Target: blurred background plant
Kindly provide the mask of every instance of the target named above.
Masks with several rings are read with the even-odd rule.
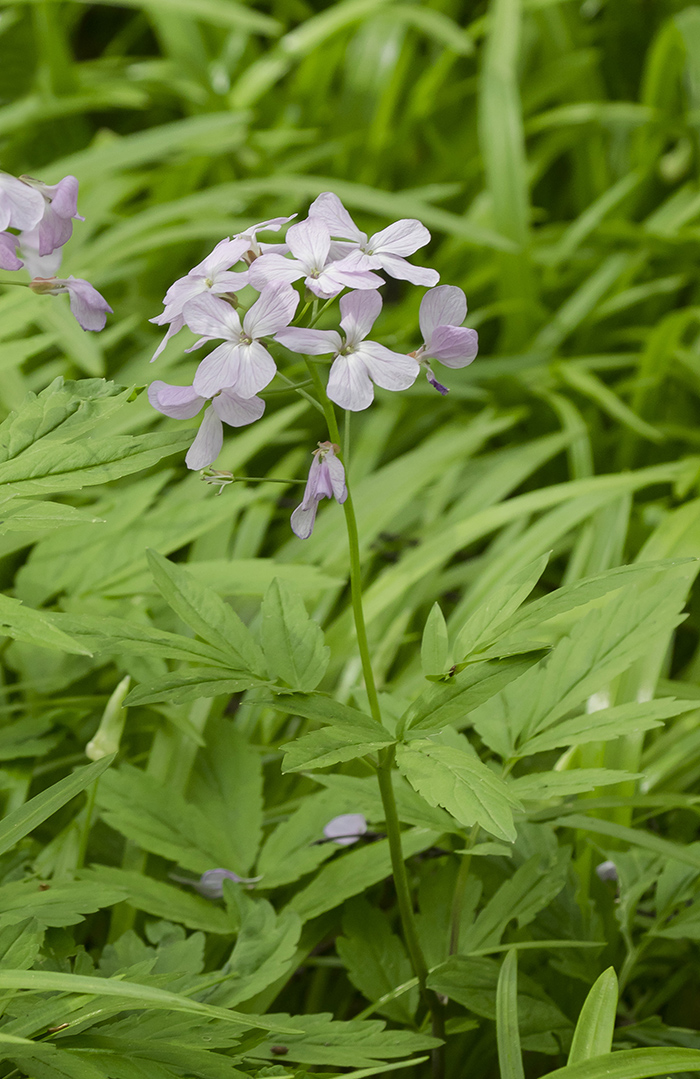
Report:
[[[466,291],[482,350],[472,367],[450,373],[450,395],[442,400],[422,378],[406,394],[379,394],[375,409],[352,417],[351,475],[361,523],[369,629],[379,680],[400,701],[423,687],[419,637],[435,598],[456,630],[508,574],[553,551],[536,595],[636,560],[700,555],[700,283],[700,7],[676,0],[339,0],[277,0],[249,5],[232,0],[132,0],[121,4],[20,0],[0,5],[0,140],[3,170],[55,183],[68,172],[80,179],[80,212],[61,272],[90,279],[116,311],[103,334],[83,334],[61,301],[8,287],[0,297],[0,405],[5,415],[57,378],[109,378],[124,386],[190,381],[195,365],[178,337],[151,369],[149,360],[162,332],[149,325],[168,286],[223,238],[255,221],[304,211],[319,192],[333,189],[368,233],[399,217],[419,217],[434,236],[420,260]],[[612,962],[620,974],[624,1045],[700,1045],[697,1023],[699,915],[668,930],[673,898],[694,899],[700,870],[695,792],[700,771],[698,712],[688,711],[648,737],[546,758],[546,768],[610,764],[645,776],[591,803],[589,823],[556,824],[561,799],[546,796],[522,831],[520,866],[537,855],[549,866],[499,894],[513,867],[498,851],[475,860],[464,910],[477,910],[480,891],[506,905],[468,948],[568,937],[607,942],[606,948],[523,950],[525,1046],[533,1076],[551,1070],[589,988]],[[50,922],[44,969],[75,970],[109,938],[108,973],[183,945],[173,924],[207,933],[206,970],[217,969],[233,924],[200,896],[175,901],[171,862],[197,874],[215,866],[158,832],[138,769],[145,768],[168,806],[205,805],[207,783],[231,739],[241,760],[220,782],[241,785],[246,768],[259,786],[236,801],[252,837],[240,863],[252,873],[261,829],[272,830],[260,864],[282,899],[327,857],[328,848],[307,846],[333,814],[352,810],[359,788],[321,790],[307,777],[280,775],[278,746],[309,721],[288,718],[251,692],[241,698],[132,706],[124,729],[122,778],[57,815],[3,865],[9,881],[25,873],[73,882],[85,859],[102,863],[102,887],[129,900],[79,926],[74,940]],[[275,574],[291,580],[325,630],[334,653],[324,686],[361,705],[358,661],[346,650],[349,628],[345,542],[338,507],[322,508],[315,535],[303,545],[289,535],[294,489],[236,484],[219,497],[172,456],[164,466],[58,498],[83,514],[82,522],[18,522],[0,537],[0,583],[29,607],[124,617],[139,625],[182,630],[148,576],[145,548],[176,556],[255,627],[262,595]],[[166,674],[165,660],[113,649],[96,657],[38,648],[25,637],[4,646],[0,778],[9,811],[81,762],[108,700],[127,674],[138,684]],[[308,963],[273,1006],[350,1018],[411,978],[389,914],[346,903],[338,954],[327,951],[350,891],[326,883],[323,903],[312,896],[296,903],[308,925],[296,959]],[[229,438],[216,467],[257,476],[300,476],[324,427],[307,403],[270,391],[264,421]],[[435,986],[463,1007],[450,1026],[463,1074],[494,1075],[497,965],[482,955]],[[691,595],[690,613],[665,651],[634,667],[610,692],[619,705],[653,694],[700,698],[699,605]],[[380,324],[381,340],[399,352],[417,345],[419,291],[390,281]],[[100,422],[108,436],[180,429],[153,412],[143,394]],[[455,888],[456,867],[426,860],[413,866],[423,911],[442,909]],[[412,1023],[417,1003],[413,987],[376,1007],[393,1023]],[[270,1006],[288,976],[285,965],[254,1000],[257,1011]],[[606,857],[618,864],[622,900],[593,870]],[[447,958],[431,934],[423,913],[423,930],[434,965]],[[357,875],[380,905],[392,906],[380,883]],[[683,865],[662,842],[691,843]],[[117,962],[114,941],[136,926],[141,944],[125,936]],[[197,751],[205,726],[211,749]]]

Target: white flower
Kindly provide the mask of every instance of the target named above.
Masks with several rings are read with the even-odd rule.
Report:
[[[383,280],[363,267],[348,267],[346,259],[333,260],[331,256],[331,237],[324,225],[315,221],[307,220],[291,227],[286,234],[286,243],[293,257],[289,258],[279,254],[271,253],[263,254],[252,263],[250,271],[250,281],[258,289],[268,282],[281,281],[290,283],[304,277],[304,284],[315,296],[326,299],[337,295],[346,287],[357,289],[375,289],[383,284]]]

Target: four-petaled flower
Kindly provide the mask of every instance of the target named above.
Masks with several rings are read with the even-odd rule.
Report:
[[[224,339],[224,343],[215,348],[199,365],[193,383],[195,391],[202,397],[210,397],[219,390],[230,387],[240,398],[249,398],[269,384],[276,372],[275,362],[260,338],[272,335],[290,323],[298,304],[299,296],[289,285],[282,284],[264,287],[259,298],[244,315],[242,325],[239,315],[229,303],[212,295],[204,294],[186,303],[183,314],[188,325],[194,332],[203,335],[193,348],[215,339]]]
[[[478,350],[478,335],[476,331],[461,325],[467,313],[467,301],[464,292],[457,286],[443,285],[429,291],[423,298],[420,307],[419,320],[423,343],[414,354],[419,363],[426,368],[426,378],[443,396],[449,391],[438,382],[427,360],[434,359],[453,369],[467,366],[476,357]]]
[[[27,176],[20,177],[23,183],[37,192],[42,198],[42,216],[35,226],[25,227],[20,238],[22,245],[37,249],[40,256],[49,255],[58,248],[62,247],[71,237],[73,228],[72,219],[83,221],[83,217],[77,213],[78,181],[75,176],[69,175],[54,185],[49,185]]]
[[[313,458],[302,502],[293,512],[291,518],[291,526],[294,533],[301,539],[309,538],[313,530],[319,501],[323,498],[335,497],[339,504],[344,503],[347,497],[344,466],[337,456],[340,447],[327,441],[318,444],[318,449],[313,452]]]
[[[105,327],[107,313],[111,313],[112,309],[103,297],[90,283],[83,279],[76,278],[71,275],[67,279],[49,278],[34,278],[29,284],[29,289],[38,294],[58,295],[65,292],[69,294],[70,309],[83,330],[99,331]]]
[[[349,267],[347,259],[333,260],[331,254],[331,237],[327,228],[318,221],[307,220],[291,227],[286,234],[286,244],[294,257],[290,259],[280,254],[264,253],[251,264],[250,281],[257,288],[261,288],[266,282],[279,281],[290,283],[302,278],[307,289],[319,298],[327,299],[336,296],[346,287],[357,289],[375,289],[383,283],[382,279],[360,266]]]
[[[374,292],[350,292],[340,299],[341,326],[345,334],[345,340],[335,331],[326,331],[290,327],[277,333],[276,339],[292,351],[312,355],[334,354],[335,358],[331,368],[327,389],[328,397],[341,407],[353,411],[365,410],[372,402],[374,395],[373,383],[385,389],[397,391],[405,389],[412,385],[418,375],[419,367],[416,359],[410,356],[393,352],[381,344],[365,340],[382,308],[382,296]]]
[[[222,421],[233,427],[245,426],[260,418],[265,411],[265,403],[257,396],[242,398],[229,389],[223,389],[213,397],[211,407],[205,411],[199,430],[186,456],[186,466],[193,470],[199,470],[211,465],[220,452],[223,444],[223,430]],[[176,386],[156,379],[148,388],[148,397],[151,405],[163,414],[175,419],[190,419],[199,413],[206,402],[207,398],[199,395],[192,386]]]
[[[309,210],[309,220],[321,222],[334,239],[348,241],[334,244],[336,254],[344,256],[347,266],[354,269],[370,270],[381,269],[394,278],[405,280],[417,285],[433,286],[440,280],[436,270],[416,266],[406,261],[406,257],[430,242],[430,233],[422,223],[415,219],[402,219],[369,237],[357,227],[337,195],[324,191],[312,204]]]

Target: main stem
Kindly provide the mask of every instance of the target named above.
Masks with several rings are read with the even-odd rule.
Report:
[[[393,876],[404,938],[414,972],[418,979],[421,995],[431,1014],[433,1032],[437,1037],[444,1038],[444,1019],[440,1003],[435,995],[427,989],[428,968],[418,935],[410,890],[402,848],[400,826],[392,780],[394,749],[390,747],[379,751],[377,770],[379,786],[384,810],[386,831],[389,845]],[[352,498],[346,476],[347,497],[343,506],[349,542],[351,598],[357,638],[366,690],[371,714],[378,723],[382,723],[381,710],[371,660],[363,609],[359,536]],[[327,396],[321,377],[313,364],[307,359],[307,366],[323,407],[332,441],[340,447],[341,439],[333,405]],[[434,1067],[434,1076],[440,1069]]]

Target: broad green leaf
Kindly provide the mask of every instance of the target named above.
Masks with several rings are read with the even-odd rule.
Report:
[[[169,561],[152,549],[147,554],[151,571],[160,592],[175,612],[198,636],[223,653],[230,656],[234,666],[242,670],[248,670],[260,677],[265,677],[266,673],[264,657],[261,650],[244,624],[231,607],[214,592],[196,581],[186,569]]]
[[[42,927],[54,926],[63,927],[82,922],[84,913],[92,913],[125,899],[125,892],[113,886],[89,884],[77,881],[65,881],[39,882],[35,880],[6,882],[0,890],[0,929],[25,922],[27,918],[33,918]]]
[[[517,978],[517,951],[511,950],[507,954],[499,973],[496,996],[496,1028],[498,1055],[501,1079],[525,1079],[520,1045],[520,1036],[518,1023]]]
[[[576,1024],[567,1063],[570,1066],[611,1052],[616,1018],[618,995],[618,983],[614,967],[609,967],[598,978],[587,995]]]
[[[285,753],[283,771],[293,771],[309,768],[322,768],[338,762],[354,759],[391,744],[395,741],[388,730],[365,713],[321,696],[316,697],[296,695],[289,698],[287,706],[291,714],[298,713],[306,717],[328,722],[332,720],[332,725],[299,737],[281,747]],[[280,703],[286,699],[281,697]]]
[[[513,841],[516,835],[512,812],[521,805],[503,781],[475,755],[447,746],[438,745],[428,740],[421,739],[397,747],[396,756],[398,767],[414,788],[430,805],[444,807],[462,827],[470,828],[476,823],[500,840]]]
[[[301,598],[287,582],[275,578],[265,596],[262,605],[262,631],[263,649],[269,668],[291,688],[306,691],[314,690],[325,673],[329,658],[329,649],[323,643],[323,632],[319,624],[309,617]]]
[[[81,880],[99,885],[122,889],[130,905],[153,916],[183,925],[190,929],[226,936],[232,935],[236,927],[227,913],[217,904],[185,889],[150,877],[143,873],[102,865],[94,865],[89,869],[81,871]]]
[[[446,622],[439,605],[435,603],[432,607],[424,628],[421,646],[421,662],[424,676],[437,676],[445,673],[448,665],[448,635]]]
[[[102,758],[98,761],[80,768],[8,814],[0,822],[0,855],[10,849],[25,836],[78,794],[93,784],[106,770],[115,758],[111,755]]]
[[[352,983],[369,1001],[379,1003],[377,1010],[393,1021],[410,1026],[413,1021],[418,1002],[417,986],[386,1005],[378,1002],[396,987],[410,980],[412,974],[411,965],[402,942],[392,931],[387,915],[361,897],[346,903],[343,909],[343,935],[337,938],[336,947]]]
[[[500,692],[507,684],[516,680],[532,666],[534,660],[508,660],[497,662],[482,662],[473,664],[454,676],[427,689],[410,705],[401,718],[397,732],[408,738],[418,737],[435,732],[451,724],[460,729],[468,725],[470,712]]]

